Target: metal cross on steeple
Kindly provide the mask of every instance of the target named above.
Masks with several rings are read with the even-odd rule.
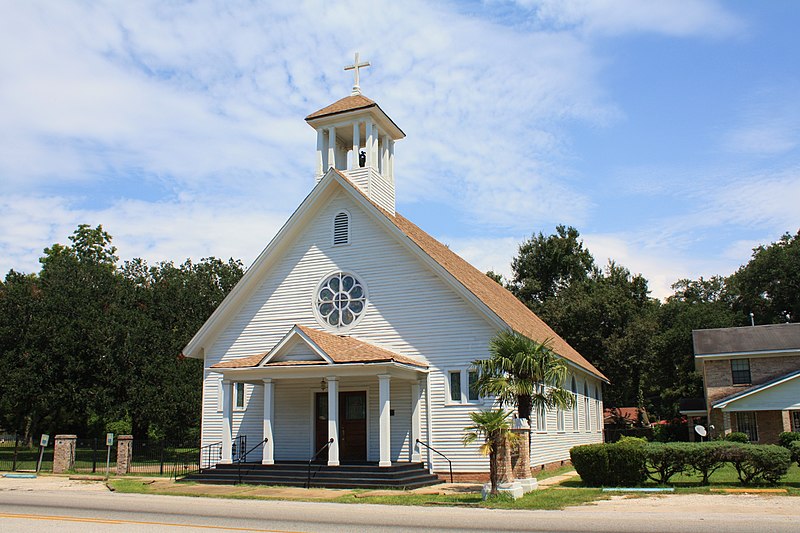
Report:
[[[359,83],[359,69],[370,66],[370,62],[366,61],[359,63],[359,53],[355,51],[355,56],[354,63],[351,65],[343,67],[345,71],[350,70],[354,70],[354,85],[352,91],[352,95],[360,95],[361,93]]]

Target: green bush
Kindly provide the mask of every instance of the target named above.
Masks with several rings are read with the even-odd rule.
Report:
[[[796,432],[781,432],[778,437],[778,444],[783,447],[790,449],[792,443],[800,440],[800,433]]]
[[[709,476],[724,465],[724,450],[729,444],[725,442],[717,441],[711,441],[709,442],[696,443],[687,447],[685,460],[687,465],[693,470],[702,476],[701,485],[709,485]]]
[[[791,443],[789,448],[791,455],[791,460],[800,466],[800,441],[795,441]]]
[[[668,483],[671,477],[686,470],[689,450],[693,447],[690,443],[674,442],[665,443],[657,442],[646,444],[644,448],[646,458],[647,476],[657,483],[663,485]]]
[[[590,444],[573,447],[570,451],[570,456],[572,464],[584,483],[590,486],[597,487],[602,486],[607,483],[608,475],[608,462],[607,445],[603,444]]]
[[[630,439],[607,445],[608,465],[608,486],[637,486],[643,484],[647,477],[645,448],[646,442]]]
[[[746,444],[750,442],[747,434],[740,432],[733,432],[724,436],[722,440],[729,442],[733,442]]]
[[[742,484],[747,485],[763,482],[773,484],[777,483],[782,476],[786,474],[791,464],[791,455],[789,450],[776,445],[732,444],[723,450],[723,456],[725,460],[733,465]]]

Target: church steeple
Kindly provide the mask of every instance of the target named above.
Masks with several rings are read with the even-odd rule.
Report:
[[[331,166],[341,171],[373,201],[394,215],[395,209],[394,171],[394,143],[406,135],[375,102],[361,94],[359,80],[359,69],[369,66],[369,62],[359,63],[359,57],[357,52],[353,65],[347,66],[344,70],[354,70],[355,79],[352,94],[306,117],[307,123],[317,131],[317,154],[316,177],[318,182]]]

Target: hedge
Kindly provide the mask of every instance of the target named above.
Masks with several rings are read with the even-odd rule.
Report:
[[[788,449],[791,449],[791,445],[793,442],[800,441],[800,432],[783,432],[778,435],[778,443],[779,445]]]
[[[592,486],[634,486],[643,484],[648,477],[659,484],[668,484],[673,475],[690,470],[702,476],[701,485],[709,484],[709,476],[727,462],[734,467],[741,483],[745,485],[756,483],[777,483],[782,476],[786,474],[792,461],[800,462],[800,441],[793,443],[791,451],[776,445],[757,445],[726,441],[717,441],[697,443],[647,443],[637,439],[627,439],[616,443],[583,445],[572,448],[570,454],[573,465],[585,484]]]
[[[791,454],[791,460],[795,462],[800,467],[800,441],[796,441],[792,442],[789,449]]]

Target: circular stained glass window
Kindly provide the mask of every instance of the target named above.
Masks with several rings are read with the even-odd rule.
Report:
[[[366,296],[363,284],[351,274],[340,272],[330,276],[323,281],[317,293],[315,305],[320,317],[326,324],[336,328],[345,328],[350,326],[363,314],[366,304]]]

